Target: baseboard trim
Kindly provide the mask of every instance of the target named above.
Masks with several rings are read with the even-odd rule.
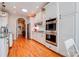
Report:
[[[62,55],[61,54],[50,49],[43,44],[33,39],[32,40],[36,42],[37,42],[48,49],[49,50],[61,56],[61,57],[65,57],[66,56]]]

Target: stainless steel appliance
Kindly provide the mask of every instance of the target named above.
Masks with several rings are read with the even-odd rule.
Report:
[[[46,34],[46,42],[47,42],[56,46],[57,45],[56,42],[57,44],[56,39],[56,35]]]
[[[54,45],[57,46],[56,33],[56,25],[57,23],[56,18],[54,18],[52,19],[46,20],[46,42]]]
[[[46,21],[46,30],[49,31],[55,31],[56,29],[56,18],[53,19],[47,20]]]

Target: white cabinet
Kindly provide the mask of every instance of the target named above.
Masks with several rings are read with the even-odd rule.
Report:
[[[67,56],[66,50],[64,45],[64,41],[69,39],[74,39],[75,38],[74,31],[75,31],[74,25],[75,25],[75,15],[76,13],[75,13],[75,3],[68,2],[68,3],[65,2],[65,3],[59,3],[59,14],[61,14],[59,15],[60,17],[58,25],[59,25],[58,31],[59,30],[59,53],[61,53],[62,55]],[[61,15],[61,16],[60,15]]]
[[[59,10],[60,14],[64,16],[65,15],[71,14],[75,12],[75,3],[73,2],[59,2]]]
[[[79,13],[79,2],[76,2],[76,12]]]
[[[35,21],[36,23],[42,21],[42,12],[38,12],[35,17]]]
[[[2,26],[6,26],[7,24],[7,17],[5,17],[1,16],[0,19],[0,28]]]
[[[56,3],[51,2],[50,4],[49,2],[49,4],[45,6],[45,8],[46,20],[48,20],[48,19],[57,17],[57,10]]]
[[[59,24],[59,52],[64,55],[66,56],[66,52],[64,44],[64,41],[70,39],[74,39],[74,15],[71,15],[67,16],[61,17]]]
[[[74,33],[74,13],[73,15],[65,16],[62,17],[62,15],[59,23],[59,26],[60,34],[62,34],[62,37],[66,37],[66,35],[64,34],[72,35],[73,37]]]
[[[0,57],[7,57],[8,55],[8,42],[7,37],[3,38],[0,38]]]
[[[7,12],[5,16],[1,16],[0,14],[0,27],[3,26],[7,26],[8,22],[8,15]]]
[[[58,53],[62,54],[62,55],[67,56],[66,50],[65,50],[64,41],[68,39],[71,39],[71,38],[74,39],[74,31],[75,31],[74,26],[76,24],[74,22],[75,22],[75,3],[71,2],[66,3],[66,2],[60,2],[58,3],[59,5],[57,6],[57,4],[56,3],[53,3],[52,2],[47,5],[45,8],[46,10],[45,10],[45,13],[46,13],[46,20],[48,20],[49,18],[54,18],[54,17],[57,17],[57,39],[56,40],[57,40],[57,46],[56,47],[52,45],[49,44],[46,44],[48,48],[51,48],[52,50],[54,50],[54,51],[58,51]],[[57,16],[57,14],[59,14],[59,20]],[[59,10],[57,11],[57,10]],[[58,8],[58,9],[57,9]],[[59,33],[58,33],[59,32]]]

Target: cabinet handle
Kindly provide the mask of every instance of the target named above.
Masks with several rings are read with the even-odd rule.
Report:
[[[61,19],[61,13],[59,16],[59,19]]]

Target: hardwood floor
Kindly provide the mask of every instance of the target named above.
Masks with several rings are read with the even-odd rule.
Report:
[[[54,52],[53,52],[41,44],[40,44],[37,42],[33,40],[29,40],[22,37],[18,37],[20,38],[17,38],[16,42],[15,40],[11,49],[10,47],[9,53],[9,57],[62,57],[60,55]]]

